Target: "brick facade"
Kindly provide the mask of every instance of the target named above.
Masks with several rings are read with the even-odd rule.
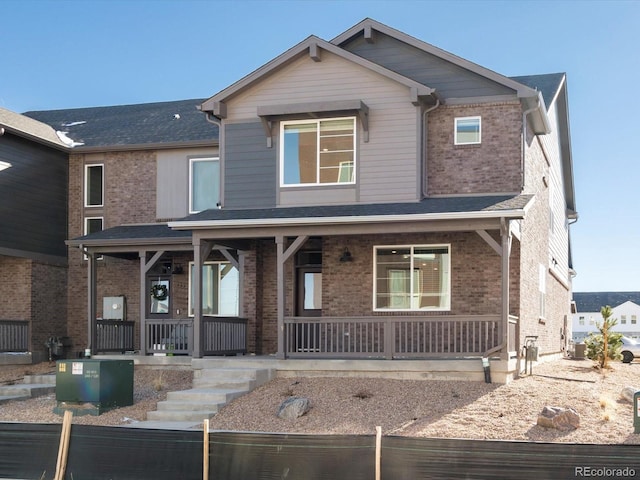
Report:
[[[32,353],[34,361],[40,361],[46,359],[49,354],[45,344],[49,336],[62,337],[67,335],[66,316],[67,290],[67,268],[62,265],[52,265],[27,259],[0,256],[0,291],[11,292],[10,301],[0,302],[0,320],[20,320],[29,322],[30,339],[29,349]]]
[[[519,102],[454,106],[442,106],[428,114],[427,182],[429,195],[479,194],[492,193],[519,192],[522,184],[521,160],[522,154],[521,138],[522,126],[522,114]],[[454,118],[469,116],[481,116],[481,143],[476,145],[454,145]]]

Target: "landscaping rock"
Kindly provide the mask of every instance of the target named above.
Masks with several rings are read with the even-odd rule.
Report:
[[[300,397],[290,397],[281,404],[276,415],[280,418],[288,420],[295,420],[308,412],[310,408],[310,402],[308,398]]]
[[[545,406],[542,411],[538,416],[537,424],[546,428],[552,428],[564,431],[574,430],[578,428],[580,423],[580,416],[574,409],[550,406]]]
[[[625,386],[622,391],[621,394],[622,399],[623,399],[631,403],[633,402],[634,395],[638,390],[639,389],[629,386]]]

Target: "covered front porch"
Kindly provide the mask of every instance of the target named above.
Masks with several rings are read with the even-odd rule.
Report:
[[[483,199],[489,208],[445,214],[433,212],[415,213],[421,208],[452,204],[439,202],[411,205],[412,212],[359,216],[352,209],[336,210],[336,215],[314,218],[304,208],[249,211],[236,212],[220,210],[201,213],[222,216],[212,220],[198,218],[166,224],[118,227],[68,242],[81,248],[87,258],[87,338],[92,354],[126,353],[157,357],[189,357],[197,359],[229,355],[268,355],[276,360],[377,361],[471,361],[477,365],[485,357],[509,364],[517,355],[519,344],[518,294],[517,290],[518,262],[510,263],[513,240],[519,236],[518,221],[529,198]],[[135,315],[108,318],[110,293],[101,284],[118,280],[98,278],[101,258],[112,258],[127,264],[119,275],[129,278],[128,296]],[[426,268],[436,270],[445,266],[428,283]],[[383,265],[394,265],[380,274]]]

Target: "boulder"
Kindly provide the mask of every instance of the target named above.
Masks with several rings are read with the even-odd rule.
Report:
[[[288,420],[295,420],[308,412],[310,408],[310,402],[308,398],[300,397],[290,397],[282,403],[278,409],[277,416],[280,418]]]
[[[625,386],[627,387],[624,387],[621,393],[621,398],[627,401],[632,403],[633,401],[634,395],[638,390],[639,389],[629,386]]]
[[[580,418],[578,413],[574,409],[551,406],[545,406],[542,411],[538,416],[537,424],[546,428],[553,428],[563,431],[567,431],[577,429],[580,423]]]

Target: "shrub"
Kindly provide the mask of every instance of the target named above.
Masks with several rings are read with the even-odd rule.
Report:
[[[596,361],[600,368],[607,368],[609,360],[617,360],[621,358],[622,339],[622,334],[613,332],[612,329],[617,323],[617,319],[612,318],[612,308],[608,305],[601,308],[601,313],[603,317],[603,322],[595,325],[600,333],[592,333],[585,339],[587,358]]]

